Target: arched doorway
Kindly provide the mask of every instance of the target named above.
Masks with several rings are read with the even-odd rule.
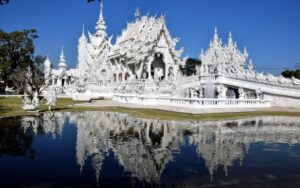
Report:
[[[152,63],[151,64],[151,75],[152,79],[157,80],[164,80],[165,76],[166,69],[165,64],[165,62],[163,60],[163,56],[160,54],[156,54],[154,59]]]
[[[228,88],[226,93],[226,97],[229,99],[235,99],[239,98],[239,96],[238,89],[234,88]]]

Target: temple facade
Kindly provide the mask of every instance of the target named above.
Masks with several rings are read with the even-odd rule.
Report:
[[[122,102],[136,103],[142,105],[167,105],[192,108],[198,108],[257,107],[284,106],[300,107],[300,81],[296,79],[287,79],[281,76],[276,76],[255,71],[246,48],[242,52],[238,47],[230,32],[227,42],[223,44],[216,29],[208,49],[200,54],[201,65],[197,67],[197,74],[190,76],[184,76],[180,68],[185,66],[186,58],[181,57],[184,49],[177,49],[178,38],[173,38],[168,30],[165,16],[158,17],[146,15],[142,16],[138,8],[135,14],[135,19],[127,24],[127,26],[117,38],[115,44],[111,43],[113,37],[109,37],[106,31],[106,25],[103,14],[103,4],[101,0],[99,17],[96,25],[94,34],[86,33],[84,29],[78,43],[78,63],[76,69],[67,70],[63,51],[57,69],[53,69],[48,58],[45,63],[46,86],[53,87],[63,95],[70,97],[76,100],[87,100],[106,97]]]
[[[73,84],[74,86],[76,76],[78,75],[78,69],[67,69],[67,66],[65,58],[63,48],[62,50],[59,62],[57,69],[53,68],[53,66],[49,58],[50,57],[47,57],[44,63],[45,69],[44,67],[45,83],[46,85],[53,88],[57,90],[58,93],[64,93],[66,88],[72,87]]]

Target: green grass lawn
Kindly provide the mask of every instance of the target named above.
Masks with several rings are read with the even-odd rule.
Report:
[[[206,120],[229,119],[233,119],[254,116],[268,115],[277,116],[300,116],[300,112],[290,112],[268,111],[245,112],[235,113],[226,113],[206,114],[196,115],[181,113],[160,110],[148,109],[132,109],[117,107],[101,107],[97,108],[93,107],[82,107],[72,106],[77,103],[71,99],[59,99],[56,106],[55,111],[66,111],[70,112],[77,111],[107,111],[114,112],[127,113],[135,117],[154,119],[177,120]],[[20,116],[27,115],[31,115],[36,113],[25,112],[21,107],[22,105],[22,99],[17,97],[11,98],[0,98],[0,117]],[[47,112],[47,106],[43,103],[40,110],[40,113]]]

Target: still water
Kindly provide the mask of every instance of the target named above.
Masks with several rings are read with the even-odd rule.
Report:
[[[61,113],[45,114],[38,116],[0,119],[0,187],[152,187],[291,187],[300,187],[300,117],[254,117],[236,120],[185,122],[150,120],[135,118],[125,114],[104,112],[83,112],[69,113]]]

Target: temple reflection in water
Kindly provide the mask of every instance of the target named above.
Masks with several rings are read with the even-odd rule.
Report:
[[[25,131],[31,131],[35,134],[48,134],[55,138],[59,138],[63,136],[63,128],[66,123],[77,125],[76,156],[77,162],[80,167],[80,174],[85,166],[86,159],[90,158],[94,169],[97,181],[100,175],[103,164],[110,151],[112,151],[116,160],[132,178],[149,183],[154,182],[159,183],[162,174],[166,168],[167,164],[175,160],[174,155],[180,151],[182,145],[187,145],[194,146],[199,158],[204,159],[206,167],[211,176],[211,181],[214,173],[221,169],[228,175],[228,169],[235,163],[243,164],[243,160],[249,149],[251,144],[260,142],[265,143],[283,143],[292,145],[300,143],[300,117],[280,117],[278,116],[256,117],[237,120],[184,122],[139,119],[125,114],[105,112],[89,112],[71,113],[67,112],[63,113],[45,114],[39,117],[24,117],[21,124]]]

